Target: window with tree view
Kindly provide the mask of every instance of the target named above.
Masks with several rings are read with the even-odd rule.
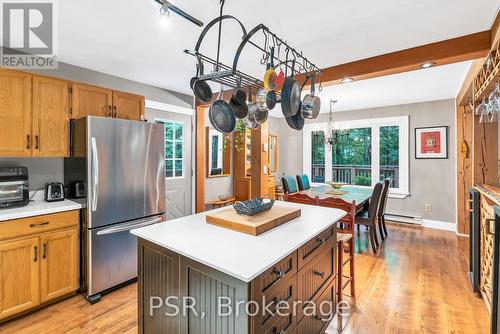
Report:
[[[335,122],[336,129],[332,133],[330,143],[325,143],[325,134],[328,128],[328,124],[308,124],[304,129],[304,173],[309,173],[313,183],[323,183],[329,181],[340,182],[358,186],[373,186],[378,182],[386,179],[390,179],[391,194],[399,194],[404,196],[408,194],[408,116],[374,119],[358,120],[354,122]]]
[[[156,123],[164,124],[165,130],[165,164],[166,176],[167,178],[174,177],[183,177],[184,155],[184,124],[180,122],[161,120],[155,120]]]

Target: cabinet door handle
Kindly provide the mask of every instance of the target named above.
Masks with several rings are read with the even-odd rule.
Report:
[[[107,117],[112,117],[112,109],[111,105],[108,105],[108,112]]]
[[[42,258],[45,259],[47,254],[47,246],[45,242],[43,245],[43,254]]]
[[[325,273],[324,272],[314,271],[314,274],[321,277],[322,278],[324,278]]]
[[[27,147],[25,148],[30,149],[31,141],[31,137],[28,133],[27,138]]]
[[[115,119],[117,116],[117,107],[115,106],[113,106],[114,113],[113,116]]]
[[[281,278],[284,276],[285,276],[286,272],[283,270],[279,270],[278,268],[274,268],[273,272]]]
[[[37,262],[38,256],[38,247],[36,246],[34,246],[34,262]]]
[[[48,221],[44,221],[46,222],[36,223],[30,224],[30,227],[33,228],[42,226],[47,225],[49,225],[49,222]]]
[[[35,137],[35,149],[39,149],[39,137],[37,134]]]
[[[316,241],[317,242],[321,245],[323,245],[325,243],[325,239],[323,238],[317,238]]]

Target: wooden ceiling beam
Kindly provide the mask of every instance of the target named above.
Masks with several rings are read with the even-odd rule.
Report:
[[[473,34],[438,42],[369,58],[339,65],[334,66],[323,69],[323,83],[327,85],[336,84],[340,83],[344,78],[352,78],[357,81],[420,69],[422,64],[428,62],[433,62],[437,66],[475,59],[485,57],[488,53],[491,47],[492,34],[490,30]]]

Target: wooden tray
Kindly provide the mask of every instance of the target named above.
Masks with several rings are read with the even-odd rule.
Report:
[[[256,236],[261,234],[289,221],[301,216],[301,209],[281,207],[275,205],[271,210],[251,216],[238,215],[232,207],[226,210],[211,214],[206,216],[206,222],[210,224]]]

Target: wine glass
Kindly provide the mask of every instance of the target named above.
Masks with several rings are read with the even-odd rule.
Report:
[[[497,82],[496,87],[489,96],[490,111],[497,113],[500,111],[500,82]]]
[[[486,97],[482,99],[482,101],[477,107],[475,110],[475,114],[483,116],[482,115],[488,112],[488,103]]]

